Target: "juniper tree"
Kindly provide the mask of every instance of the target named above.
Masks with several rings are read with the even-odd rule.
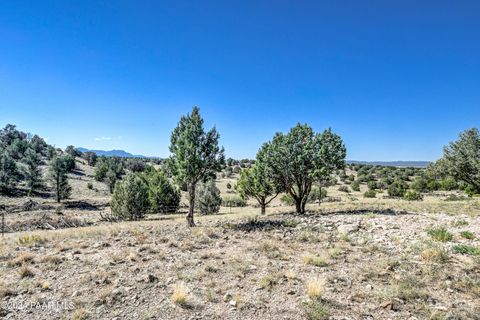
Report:
[[[17,165],[15,161],[9,154],[6,150],[0,150],[0,193],[7,193],[11,192],[14,187],[15,183],[20,179],[20,173],[18,169]]]
[[[29,194],[31,195],[37,190],[43,187],[43,183],[41,171],[40,166],[42,162],[40,157],[37,152],[32,149],[28,149],[25,153],[25,158],[24,156],[23,162],[25,165],[24,172],[24,176],[28,190]]]
[[[68,160],[64,157],[56,157],[50,161],[49,168],[49,173],[48,177],[54,189],[56,197],[56,201],[59,203],[60,201],[69,197],[71,192],[71,187],[68,183],[68,179],[67,175],[68,171]]]
[[[203,214],[211,214],[218,213],[222,202],[222,199],[220,195],[220,191],[216,185],[213,179],[206,182],[198,184],[200,185],[196,188],[195,199],[195,206],[198,211]]]
[[[267,205],[279,195],[279,189],[273,180],[271,170],[261,161],[257,161],[255,165],[242,171],[239,179],[237,183],[236,188],[242,198],[246,200],[250,198],[256,199],[260,206],[261,210],[261,214],[265,214]],[[261,152],[265,152],[262,150],[258,154],[257,159],[262,157]]]
[[[436,163],[437,171],[441,171],[445,175],[450,175],[456,179],[464,182],[471,186],[476,192],[480,192],[480,135],[478,129],[473,128],[461,133],[457,141],[451,143],[444,148],[444,153],[443,158]]]
[[[219,146],[219,134],[214,126],[208,133],[204,129],[204,121],[200,115],[200,111],[198,107],[194,107],[191,113],[181,117],[181,119],[172,133],[170,149],[171,155],[168,161],[168,167],[177,180],[179,185],[186,185],[189,198],[189,211],[186,217],[188,226],[195,227],[194,218],[195,193],[197,184],[202,181],[206,181],[215,177],[216,172],[220,171],[224,165],[224,149]]]
[[[117,216],[118,218],[126,220],[137,220],[143,218],[148,211],[150,207],[148,195],[148,186],[144,178],[136,173],[130,173],[126,175],[125,179],[117,183],[116,183],[112,197],[111,206],[113,214]]]
[[[345,165],[346,149],[340,136],[333,133],[330,129],[326,130],[322,133],[315,133],[312,128],[307,125],[297,124],[288,134],[278,133],[274,136],[273,140],[263,145],[264,160],[265,164],[273,171],[273,178],[283,191],[289,194],[294,199],[297,213],[304,213],[306,204],[314,181],[318,181],[322,177],[328,177],[336,170],[343,169]]]

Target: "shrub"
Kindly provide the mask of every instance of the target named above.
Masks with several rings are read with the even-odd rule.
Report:
[[[280,197],[280,201],[285,205],[287,206],[291,206],[295,205],[295,201],[294,200],[290,194],[285,194]]]
[[[93,189],[93,185],[90,181],[88,184],[87,182],[87,188],[91,190]]]
[[[446,177],[440,181],[440,185],[442,190],[449,191],[458,189],[458,184],[456,180],[452,177]]]
[[[123,181],[116,183],[112,197],[111,205],[112,213],[120,219],[129,220],[136,220],[144,217],[150,207],[149,204],[149,190],[145,179],[139,175],[134,173],[129,173]]]
[[[340,186],[338,189],[338,191],[348,193],[350,193],[350,188],[349,190],[348,186]]]
[[[148,186],[148,195],[150,206],[150,211],[154,213],[159,213],[176,212],[180,204],[181,198],[181,194],[179,190],[170,182],[166,176],[163,171],[158,171],[154,169],[154,170],[146,174],[146,179]]]
[[[392,197],[403,197],[408,187],[406,183],[404,181],[400,180],[395,180],[388,188],[388,194]]]
[[[357,181],[353,181],[351,185],[352,190],[355,191],[359,192],[360,190],[360,183]]]
[[[205,214],[211,214],[219,212],[221,203],[222,203],[222,199],[220,195],[220,190],[216,186],[214,180],[209,180],[208,182],[200,184],[196,189],[195,198],[195,207],[200,213]]]
[[[141,159],[140,159],[130,158],[132,159],[128,159],[126,163],[126,168],[132,172],[141,172],[145,171],[146,165]]]
[[[372,190],[369,190],[364,193],[364,197],[367,198],[376,198],[376,191],[371,189]]]
[[[467,255],[477,256],[480,255],[480,248],[468,245],[456,245],[453,247],[453,251],[456,253]]]
[[[427,232],[431,237],[433,240],[443,242],[447,242],[453,240],[453,235],[447,231],[447,229],[443,227],[439,227],[441,228],[432,228],[427,230]]]
[[[471,240],[475,239],[475,235],[472,232],[468,231],[464,231],[460,233],[461,236],[466,239]]]
[[[326,188],[322,188],[314,187],[311,192],[309,196],[309,202],[313,202],[320,201],[325,198],[327,197],[327,192]]]
[[[18,169],[17,165],[14,159],[10,156],[8,152],[0,149],[0,193],[6,193],[10,192],[13,188],[15,184],[20,178],[20,173]]]
[[[418,192],[424,192],[428,190],[428,183],[426,179],[422,177],[418,177],[412,182],[411,187],[412,189]]]
[[[416,191],[412,190],[408,190],[404,195],[403,199],[410,201],[418,201],[423,200],[423,198],[422,194]]]
[[[222,200],[222,206],[229,207],[244,207],[247,205],[246,200],[245,200],[238,196],[227,196],[229,197],[224,197]]]
[[[367,185],[370,190],[374,190],[377,189],[377,182],[375,181],[369,181],[367,184]]]
[[[325,280],[313,279],[307,282],[307,295],[310,299],[315,300],[322,298],[322,297],[325,292]]]

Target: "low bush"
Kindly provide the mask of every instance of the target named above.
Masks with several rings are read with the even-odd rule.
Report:
[[[350,189],[346,186],[340,186],[338,189],[338,191],[348,193],[350,193]]]
[[[408,190],[404,195],[403,199],[410,201],[418,201],[423,200],[423,198],[422,194],[417,191],[412,190]]]
[[[238,196],[227,196],[222,199],[222,206],[229,207],[245,207],[247,204],[246,200],[245,200]]]
[[[143,218],[150,208],[149,197],[149,191],[148,186],[144,178],[138,174],[134,173],[129,173],[124,180],[117,182],[115,185],[111,203],[112,213],[120,219],[127,220],[135,220]]]
[[[360,190],[360,183],[357,181],[353,181],[351,185],[352,190],[355,191],[359,192]]]
[[[195,207],[200,213],[205,214],[213,214],[219,212],[222,201],[220,194],[220,190],[215,186],[215,181],[211,180],[205,183],[202,183],[197,187],[195,195]]]
[[[369,190],[364,193],[364,197],[367,198],[376,198],[376,191],[371,189]]]
[[[388,188],[388,192],[389,196],[394,197],[403,197],[408,187],[406,183],[404,181],[400,180],[395,180]]]
[[[453,240],[453,235],[450,233],[448,231],[445,227],[441,227],[439,228],[431,228],[427,230],[427,232],[431,237],[433,240],[443,242],[447,242]]]

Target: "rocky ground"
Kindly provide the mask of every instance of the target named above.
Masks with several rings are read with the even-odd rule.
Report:
[[[327,214],[318,213],[301,216],[290,214],[275,214],[258,218],[230,216],[200,218],[196,229],[187,229],[183,220],[120,223],[61,230],[8,234],[0,247],[0,282],[1,316],[7,319],[282,319],[480,319],[480,218],[479,214],[437,213],[409,213],[391,210],[365,211],[358,213],[338,210]]]

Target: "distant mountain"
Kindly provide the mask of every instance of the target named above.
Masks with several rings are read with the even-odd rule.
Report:
[[[429,161],[361,161],[349,160],[351,161],[347,161],[347,163],[354,164],[359,164],[378,165],[383,166],[402,167],[410,167],[423,168],[427,167],[430,163]]]
[[[93,152],[97,154],[99,156],[104,156],[111,157],[113,156],[131,158],[147,158],[146,156],[142,155],[134,155],[123,150],[112,150],[108,151],[102,150],[92,150],[79,147],[81,148],[77,148],[79,151],[84,152]]]

